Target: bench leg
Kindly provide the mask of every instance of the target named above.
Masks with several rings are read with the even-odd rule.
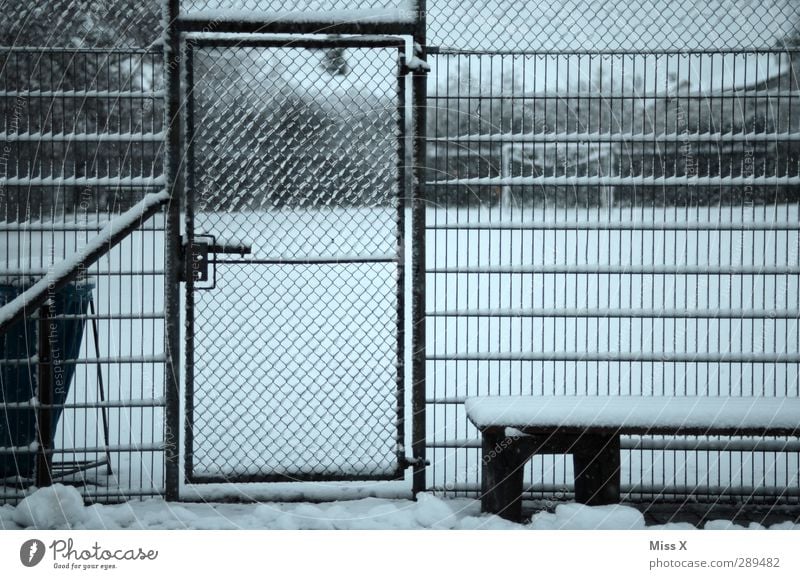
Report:
[[[508,520],[519,522],[522,517],[522,501],[524,466],[530,455],[524,452],[516,440],[506,436],[502,430],[498,432],[492,431],[484,431],[482,438],[482,478],[481,511],[496,514]]]
[[[620,503],[620,439],[618,435],[591,435],[579,439],[572,450],[575,475],[575,502],[591,505],[602,505]]]

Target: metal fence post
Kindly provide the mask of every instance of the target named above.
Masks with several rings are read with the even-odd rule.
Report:
[[[185,44],[184,52],[186,109],[185,114],[185,155],[187,165],[184,182],[184,222],[186,234],[185,243],[186,258],[182,264],[185,293],[184,306],[185,310],[184,369],[184,409],[183,413],[184,423],[183,433],[184,459],[184,471],[189,480],[192,476],[194,469],[194,400],[195,320],[195,283],[198,272],[194,269],[197,265],[196,254],[200,247],[195,240],[195,225],[194,217],[196,204],[195,185],[195,171],[194,76],[194,43],[189,39]]]
[[[176,501],[179,497],[180,362],[180,273],[181,267],[180,250],[180,198],[182,194],[180,144],[180,83],[181,49],[177,23],[180,6],[179,0],[170,0],[165,5],[165,19],[167,24],[164,61],[167,98],[165,110],[166,130],[166,187],[172,198],[167,211],[165,234],[165,345],[166,359],[165,382],[165,499]]]
[[[412,413],[413,418],[412,431],[412,451],[415,462],[413,476],[412,489],[415,496],[426,489],[426,351],[425,347],[426,333],[425,307],[426,301],[425,283],[426,275],[425,244],[426,222],[426,208],[423,185],[425,179],[426,143],[427,73],[419,67],[415,67],[413,74],[413,108],[414,122],[413,165],[412,268]],[[414,37],[416,57],[424,60],[426,55],[426,0],[418,0],[418,18],[417,29]]]
[[[398,130],[397,153],[397,233],[396,231],[398,257],[396,309],[398,333],[397,339],[397,414],[398,464],[402,478],[404,463],[407,458],[405,448],[406,436],[406,338],[407,334],[406,313],[406,259],[407,255],[406,238],[407,211],[410,206],[408,197],[407,180],[408,175],[406,154],[408,137],[406,107],[406,88],[405,54],[402,50],[398,52],[397,72],[398,76],[397,89]]]

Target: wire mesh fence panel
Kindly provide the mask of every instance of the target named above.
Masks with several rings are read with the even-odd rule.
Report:
[[[560,0],[544,4],[497,0],[490,2],[444,0],[426,2],[429,44],[453,49],[521,51],[700,50],[723,50],[777,46],[797,36],[800,10],[794,0],[770,0],[759,2],[747,0],[692,0],[613,2],[597,0]],[[78,44],[83,47],[150,46],[162,34],[161,3],[129,0],[105,0],[100,2],[79,0],[14,0],[6,3],[6,18],[0,29],[4,45],[62,46]],[[312,17],[363,20],[411,16],[418,8],[415,2],[396,0],[308,0],[288,5],[270,0],[181,0],[180,9],[185,16],[204,13],[218,23],[239,17],[254,18],[259,14],[288,20]]]
[[[152,47],[162,36],[162,2],[149,0],[144,2],[136,0],[9,0],[3,4],[4,18],[0,26],[0,46],[97,48]]]
[[[111,221],[150,194],[163,188],[162,163],[163,106],[160,85],[161,54],[143,50],[29,49],[6,46],[0,76],[0,108],[4,117],[0,135],[4,150],[0,186],[0,305],[5,305],[45,275],[61,267],[64,261],[86,248]],[[78,279],[52,295],[54,368],[53,473],[54,481],[76,485],[88,500],[114,500],[163,492],[163,333],[163,271],[164,249],[163,221],[158,216],[142,224],[138,230],[94,264],[85,268]],[[0,500],[12,500],[23,495],[37,474],[34,468],[37,407],[30,401],[40,396],[37,372],[38,312],[29,310],[25,319],[0,335],[0,387]]]
[[[799,395],[800,169],[797,50],[777,50],[699,54],[651,53],[508,54],[440,52],[433,57],[429,86],[427,199],[428,433],[430,488],[474,493],[480,486],[480,436],[466,418],[462,404],[467,396],[492,394],[795,397]],[[671,439],[653,437],[624,440],[623,489],[633,498],[698,497],[716,501],[721,493],[739,498],[800,497],[797,440]],[[525,477],[534,492],[568,497],[571,491],[572,465],[559,457],[535,457]]]
[[[194,244],[206,239],[219,246],[247,245],[249,256],[211,254],[208,279],[187,284],[189,375],[187,468],[193,481],[377,478],[397,476],[402,442],[402,376],[400,370],[402,336],[397,294],[402,265],[399,242],[402,210],[399,188],[398,151],[401,123],[398,109],[397,48],[293,47],[196,47],[191,51],[191,166],[187,228]]]
[[[520,2],[513,0],[494,0],[490,2],[445,0],[427,2],[428,41],[432,45],[452,49],[510,51],[585,51],[604,52],[623,50],[647,52],[671,50],[683,51],[720,50],[782,46],[789,39],[795,38],[800,30],[800,7],[792,0],[767,0],[760,2],[745,0],[639,0],[627,1],[585,0],[558,0],[551,2]]]

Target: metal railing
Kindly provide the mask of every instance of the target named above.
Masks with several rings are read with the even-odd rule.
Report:
[[[20,499],[31,484],[41,485],[49,479],[77,486],[88,501],[109,501],[163,493],[164,418],[163,217],[155,214],[168,197],[148,194],[163,191],[163,90],[161,86],[161,53],[144,50],[29,48],[15,46],[0,49],[4,57],[0,73],[0,107],[4,111],[0,137],[5,147],[0,184],[0,284],[2,288],[2,322],[0,362],[3,397],[0,407],[0,501]]]

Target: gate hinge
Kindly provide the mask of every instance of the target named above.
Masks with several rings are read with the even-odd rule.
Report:
[[[427,73],[431,71],[430,65],[424,60],[416,56],[414,56],[402,63],[400,72],[404,75],[410,72],[420,72]]]
[[[430,466],[430,461],[419,457],[404,457],[402,460],[402,468],[404,469],[422,466]]]

